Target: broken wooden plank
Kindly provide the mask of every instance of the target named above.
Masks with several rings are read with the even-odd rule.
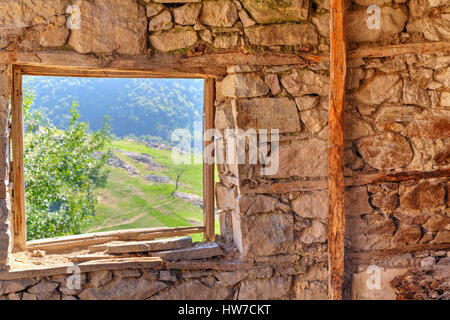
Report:
[[[210,258],[223,255],[222,249],[215,243],[210,243],[206,244],[202,244],[194,247],[176,250],[156,252],[153,255],[167,261],[184,260],[196,260],[201,259]]]
[[[344,273],[344,238],[345,234],[344,171],[344,112],[346,68],[346,49],[344,27],[344,0],[331,0],[330,35],[330,59],[329,118],[328,157],[328,253],[328,295],[330,300],[342,300],[342,289]]]
[[[71,241],[67,241],[59,243],[41,244],[36,244],[28,247],[29,250],[33,250],[37,249],[44,250],[47,252],[57,252],[61,251],[87,247],[91,245],[103,243],[118,240],[118,237],[102,237],[104,238],[84,239]]]
[[[188,227],[179,227],[149,228],[145,228],[122,230],[101,232],[67,236],[29,241],[27,243],[30,248],[41,245],[61,243],[69,242],[78,240],[97,239],[115,237],[122,241],[152,240],[156,238],[169,237],[203,232],[204,228],[203,226],[190,226]]]
[[[87,255],[83,255],[69,256],[68,259],[69,261],[74,262],[84,262],[96,260],[116,259],[118,258],[117,256],[107,255],[102,255],[96,254],[98,255],[89,254],[85,254]]]
[[[175,238],[159,240],[149,241],[130,242],[126,243],[116,244],[110,244],[106,245],[106,252],[110,254],[137,253],[135,252],[163,251],[192,247],[192,241],[191,237],[185,237],[181,238]]]
[[[138,241],[143,240],[152,240],[157,238],[161,238],[178,236],[187,235],[195,233],[200,233],[204,232],[205,228],[206,227],[202,226],[200,227],[188,227],[180,228],[180,230],[176,230],[179,228],[168,228],[172,230],[169,230],[161,232],[143,233],[130,240],[134,240]]]
[[[415,43],[395,45],[379,47],[375,47],[361,48],[348,52],[347,57],[349,59],[365,58],[380,57],[386,57],[398,55],[411,54],[438,53],[445,53],[450,52],[450,42],[431,42],[427,43]]]
[[[95,253],[99,252],[106,251],[109,243],[101,243],[103,244],[93,245],[88,247],[89,254],[90,253]]]

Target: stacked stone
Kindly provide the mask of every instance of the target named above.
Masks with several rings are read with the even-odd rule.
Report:
[[[0,271],[5,271],[9,270],[9,258],[12,244],[10,226],[11,220],[10,198],[7,189],[9,182],[9,145],[8,141],[9,129],[9,115],[10,75],[9,69],[5,66],[0,65],[0,151],[0,232]]]
[[[450,168],[450,81],[450,55],[443,54],[406,54],[380,58],[361,58],[349,60],[347,74],[347,101],[345,117],[345,175],[351,176],[381,172],[431,171]],[[384,296],[378,296],[366,288],[367,268],[372,264],[386,269],[381,277],[391,279],[409,268],[420,266],[421,257],[434,254],[435,250],[447,250],[450,245],[450,209],[448,199],[449,184],[445,179],[429,179],[412,182],[380,183],[348,188],[346,192],[346,240],[348,253],[346,268],[347,288],[349,294],[351,273],[356,272],[353,279],[353,298],[396,298],[389,281],[383,283]],[[365,46],[389,45],[415,42],[448,41],[450,37],[449,5],[447,1],[422,0],[385,2],[353,0],[352,8],[347,16],[347,35],[350,49]],[[378,5],[381,9],[381,29],[369,29],[366,25],[369,16],[366,12],[368,5]]]
[[[416,42],[437,41],[448,41],[450,36],[450,21],[448,18],[449,10],[448,1],[442,0],[413,0],[408,2],[400,0],[352,0],[352,6],[345,18],[346,26],[346,36],[351,48],[369,42],[373,45],[385,45]],[[368,7],[376,5],[379,9],[380,17],[379,29],[373,19],[377,14],[374,10],[367,12]]]
[[[153,33],[149,36],[149,41],[152,48],[161,51],[185,50],[194,47],[202,47],[204,51],[212,51],[222,49],[229,49],[246,48],[250,50],[254,47],[265,47],[273,50],[280,51],[282,46],[287,46],[309,48],[318,47],[319,37],[313,23],[297,24],[301,22],[307,22],[309,1],[305,0],[290,1],[288,5],[274,9],[269,1],[248,0],[238,1],[226,0],[210,1],[192,0],[183,2],[189,2],[180,7],[170,8],[163,5],[164,1],[147,4],[147,15],[150,19],[149,31]],[[324,22],[318,20],[317,23],[322,27],[326,28]]]
[[[106,300],[125,299],[140,300],[144,299],[159,300],[175,299],[202,300],[249,299],[275,299],[289,296],[291,288],[291,279],[279,277],[277,270],[267,266],[262,266],[248,270],[230,271],[198,270],[163,270],[141,269],[106,270],[85,273],[81,273],[78,279],[75,279],[76,275],[64,275],[44,277],[39,277],[0,281],[0,300]]]
[[[170,0],[146,1],[145,7],[134,0],[99,0],[94,2],[78,0],[71,3],[76,9],[66,0],[37,1],[27,0],[18,2],[14,0],[6,0],[0,3],[0,21],[10,27],[0,30],[0,49],[8,48],[26,51],[33,51],[47,48],[72,49],[80,53],[115,53],[129,55],[149,54],[155,52],[186,53],[190,51],[197,53],[236,49],[259,52],[265,50],[278,52],[317,51],[327,52],[329,32],[328,20],[329,0],[318,1],[317,11],[309,12],[310,0],[294,0],[284,4],[278,8],[274,7],[272,0],[217,0],[213,1],[191,0],[174,1]],[[19,20],[15,16],[15,12],[23,12]]]
[[[368,59],[360,62],[359,66],[351,69],[349,83],[353,82],[348,97],[346,125],[351,132],[347,135],[346,164],[347,174],[393,171],[427,171],[450,168],[450,114],[445,96],[449,92],[450,56],[440,55],[410,55],[383,59]],[[447,226],[450,221],[448,203],[446,199],[448,184],[444,181],[429,180],[412,183],[385,183],[364,187],[350,188],[348,197],[359,200],[350,204],[348,212],[350,216],[349,234],[359,238],[366,234],[364,243],[355,239],[351,242],[359,250],[383,249],[408,246],[421,243],[437,244],[450,243],[450,233]],[[360,221],[360,215],[364,215],[365,222]],[[371,231],[371,225],[379,227]]]
[[[253,128],[257,134],[261,129],[278,129],[280,134],[279,159],[279,168],[276,173],[264,176],[265,168],[260,164],[234,164],[226,163],[218,167],[221,182],[217,186],[217,196],[222,235],[228,239],[233,239],[244,260],[262,262],[279,259],[290,260],[294,266],[279,279],[288,283],[292,281],[296,297],[302,299],[327,298],[326,281],[327,277],[326,258],[326,250],[327,232],[326,221],[328,209],[326,191],[253,195],[250,191],[243,191],[245,187],[282,181],[286,179],[318,179],[327,177],[327,157],[328,79],[325,69],[310,70],[293,66],[281,66],[268,68],[234,66],[227,69],[228,75],[217,82],[216,119],[215,125],[217,129],[239,128],[244,132]],[[226,146],[226,141],[220,143]]]

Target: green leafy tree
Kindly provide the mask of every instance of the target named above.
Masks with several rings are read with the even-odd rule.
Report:
[[[111,127],[108,117],[103,121],[102,128],[90,133],[88,123],[79,121],[79,106],[74,101],[70,110],[70,119],[68,127],[63,130],[56,127],[38,111],[32,111],[33,97],[32,93],[28,92],[24,96],[24,124],[25,128],[24,145],[25,188],[27,220],[27,235],[29,240],[80,233],[92,215],[97,201],[96,189],[106,183],[108,172],[105,165],[111,155]]]

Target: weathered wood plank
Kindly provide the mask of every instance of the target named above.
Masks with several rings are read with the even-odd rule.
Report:
[[[90,253],[95,253],[99,252],[106,251],[108,246],[108,243],[101,243],[103,244],[93,245],[88,247],[89,254]]]
[[[379,173],[368,175],[364,175],[345,178],[345,186],[353,186],[363,185],[386,182],[418,181],[428,179],[435,179],[446,178],[450,177],[450,169],[441,169],[443,170],[423,171],[413,171],[401,172],[383,173]]]
[[[345,187],[349,187],[388,182],[417,181],[429,179],[445,179],[450,177],[450,169],[441,169],[443,170],[425,171],[387,172],[359,175],[351,177],[344,177],[344,183]],[[281,194],[291,192],[297,192],[316,191],[327,190],[328,186],[326,179],[319,179],[321,180],[301,181],[280,182],[269,184],[262,184],[253,188],[248,185],[241,187],[241,192],[244,194]]]
[[[395,45],[379,47],[374,47],[362,48],[351,51],[348,52],[347,57],[349,59],[363,58],[380,57],[386,57],[398,55],[409,54],[439,53],[445,53],[450,52],[450,42],[439,42],[419,43],[415,43]]]
[[[181,235],[203,232],[204,228],[203,226],[191,226],[187,227],[178,227],[148,228],[143,228],[123,230],[119,230],[85,234],[60,237],[28,241],[28,246],[32,248],[37,245],[63,243],[69,241],[92,239],[96,239],[108,237],[117,237],[119,240],[124,241],[152,240],[156,238],[167,237],[171,237]]]
[[[175,230],[179,228],[171,228],[174,230],[168,230],[163,232],[143,233],[139,235],[134,238],[129,238],[126,240],[133,240],[137,241],[144,240],[152,240],[158,238],[164,238],[169,237],[182,236],[197,233],[203,233],[206,227],[202,226],[201,227],[181,228],[179,229],[181,230]]]
[[[162,267],[163,261],[157,257],[132,257],[128,258],[120,258],[112,259],[97,261],[90,261],[79,263],[78,266],[81,272],[89,272],[105,270],[113,270],[134,269],[157,268]]]
[[[215,243],[208,244],[204,244],[189,248],[167,251],[155,252],[154,256],[168,261],[183,260],[196,260],[201,259],[210,258],[223,255],[222,249]]]
[[[295,64],[303,65],[328,61],[328,57],[308,54],[259,53],[258,54],[246,53],[239,51],[232,51],[217,53],[210,53],[191,57],[180,55],[173,55],[155,54],[151,56],[117,57],[107,57],[97,58],[93,56],[80,54],[75,52],[65,51],[8,52],[2,51],[0,54],[0,64],[17,64],[25,66],[65,67],[71,69],[83,68],[109,70],[147,70],[156,71],[166,74],[171,71],[192,74],[217,76],[225,73],[225,67],[232,65],[258,65],[263,66]]]
[[[217,261],[166,261],[165,265],[167,269],[186,270],[210,270],[208,269],[219,271],[227,271],[248,270],[252,270],[257,269],[262,267],[251,264],[238,262],[233,262],[225,261],[227,262]]]
[[[279,194],[291,192],[314,191],[323,190],[327,190],[328,184],[326,179],[319,179],[321,180],[301,181],[297,181],[281,182],[269,184],[262,184],[252,188],[248,185],[241,187],[241,194]]]
[[[99,244],[112,241],[119,240],[119,237],[101,237],[103,238],[84,239],[71,241],[67,241],[58,243],[54,243],[28,246],[28,249],[35,249],[44,250],[48,252],[58,252],[68,250],[86,248],[89,246],[96,244]]]
[[[25,203],[24,174],[23,140],[22,98],[22,74],[20,68],[14,67],[13,72],[12,101],[11,113],[12,117],[11,139],[12,145],[12,150],[13,166],[12,168],[14,179],[13,201],[14,205],[14,251],[21,251],[26,250],[27,246],[26,239],[26,226]]]
[[[160,240],[150,241],[131,242],[127,243],[106,245],[106,252],[112,254],[134,253],[139,252],[159,251],[163,251],[179,249],[188,247],[192,247],[192,241],[191,237],[185,237],[181,238],[176,238]]]
[[[203,78],[208,75],[203,74],[172,72],[167,72],[165,73],[148,70],[121,70],[99,69],[77,68],[58,67],[60,68],[41,66],[22,66],[21,68],[24,75],[45,76],[77,77],[85,77],[89,78],[92,77],[99,78],[97,77],[114,78]]]
[[[96,254],[98,255],[89,254],[85,254],[87,255],[79,255],[69,256],[68,259],[69,261],[74,262],[83,262],[99,260],[115,259],[119,258],[117,256],[107,255],[102,255]]]
[[[160,269],[162,266],[162,260],[154,257],[140,257],[136,258],[119,258],[103,261],[90,261],[77,264],[71,263],[67,263],[58,265],[46,266],[34,266],[32,268],[12,270],[7,272],[0,272],[0,280],[10,280],[30,278],[72,274],[74,273],[74,266],[78,266],[80,272],[89,272],[107,270],[140,269]]]
[[[214,181],[214,163],[209,163],[205,160],[209,158],[214,159],[213,154],[206,154],[207,150],[209,150],[208,145],[215,142],[213,136],[206,140],[204,134],[203,143],[203,148],[204,152],[203,159],[203,216],[205,228],[204,235],[205,242],[212,242],[215,238],[215,227],[214,206],[215,194],[214,190],[215,186]],[[203,131],[204,133],[214,128],[214,117],[215,83],[215,79],[206,79],[204,85],[204,101],[203,116],[204,120],[203,122],[204,126]]]
[[[331,300],[342,300],[342,288],[344,273],[344,237],[345,233],[344,174],[343,170],[344,166],[343,160],[344,154],[344,111],[345,89],[346,67],[346,50],[344,28],[344,0],[331,0],[330,37],[330,95],[328,153],[328,205],[329,207],[328,218],[328,295]]]

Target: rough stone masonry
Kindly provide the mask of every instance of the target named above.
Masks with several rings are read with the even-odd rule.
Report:
[[[230,52],[263,56],[278,55],[278,63],[231,63],[223,68],[201,64],[191,67],[197,72],[212,70],[216,74],[215,127],[222,130],[229,128],[280,129],[279,171],[271,176],[263,176],[263,165],[218,165],[220,182],[215,186],[222,234],[218,241],[227,254],[224,258],[203,261],[203,267],[195,269],[145,269],[105,270],[83,273],[81,289],[73,290],[66,288],[67,275],[35,276],[0,281],[0,299],[327,299],[327,229],[328,197],[326,187],[307,191],[268,187],[288,182],[320,182],[327,178],[329,68],[328,64],[330,0],[179,0],[90,0],[4,0],[0,4],[0,176],[2,189],[9,184],[8,122],[11,73],[11,62],[1,64],[5,57],[28,53],[35,54],[34,63],[58,64],[62,61],[45,61],[39,53],[50,52],[76,55],[75,62],[96,58],[106,65],[127,57],[159,57],[163,60],[175,57],[205,58]],[[356,177],[382,172],[401,172],[442,170],[450,168],[450,52],[394,54],[387,57],[361,57],[348,60],[345,118],[345,176]],[[409,284],[417,279],[427,279],[425,270],[445,275],[449,268],[450,236],[450,184],[445,178],[402,182],[371,183],[346,187],[346,265],[344,297],[358,299],[385,298],[449,299],[448,279],[430,285],[419,295],[411,294]],[[350,50],[450,41],[450,6],[446,0],[350,0],[347,7],[346,20],[347,46]],[[5,192],[0,200],[0,270],[8,274],[12,242],[10,196]],[[381,13],[381,29],[366,28],[368,5],[378,5]],[[80,29],[67,29],[67,20],[73,18],[65,11],[70,4],[80,7]],[[369,289],[367,268],[372,265],[380,267],[380,289]],[[285,63],[283,58],[289,55],[325,57],[307,62]],[[235,263],[234,269],[220,270],[215,263]],[[271,191],[255,192],[260,188]]]

